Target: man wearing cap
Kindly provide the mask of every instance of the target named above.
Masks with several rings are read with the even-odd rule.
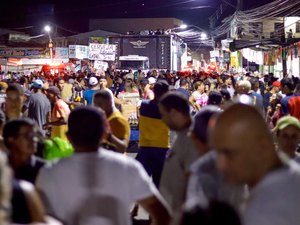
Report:
[[[300,122],[297,118],[290,116],[286,116],[279,119],[276,126],[274,130],[276,133],[276,137],[278,146],[278,150],[284,152],[288,157],[292,159],[297,159],[300,163],[300,158],[298,157],[297,156],[296,151],[298,143],[299,145],[300,139]]]
[[[28,102],[25,105],[25,111],[27,108],[28,112],[28,117],[35,121],[37,125],[40,129],[41,130],[43,135],[45,135],[47,131],[43,130],[43,125],[51,121],[51,106],[50,102],[46,96],[46,95],[42,93],[43,84],[43,80],[37,79],[33,81],[32,85],[32,89],[33,93],[29,98]]]
[[[90,88],[89,89],[84,91],[83,94],[83,96],[85,100],[85,105],[92,105],[92,101],[94,93],[98,90],[99,90],[98,79],[95,77],[90,77],[89,82],[89,83]]]
[[[44,124],[43,128],[46,129],[51,127],[51,138],[56,137],[58,137],[62,139],[67,140],[66,136],[67,128],[67,120],[70,113],[70,111],[69,107],[61,98],[61,94],[59,89],[55,86],[50,86],[47,91],[47,96],[49,100],[53,105],[53,107],[51,115],[51,122],[46,122],[48,123]]]

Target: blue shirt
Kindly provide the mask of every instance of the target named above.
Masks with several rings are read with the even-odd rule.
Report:
[[[87,105],[92,105],[93,96],[94,94],[97,90],[86,90],[83,92],[83,96],[87,103]]]
[[[189,95],[190,95],[188,91],[186,89],[179,87],[181,88],[179,88],[175,91],[178,91],[184,95],[184,98],[185,96],[188,100],[189,99]]]

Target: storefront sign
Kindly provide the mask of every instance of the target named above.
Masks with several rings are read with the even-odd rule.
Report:
[[[49,50],[47,49],[0,49],[0,56],[4,57],[21,58],[49,58]]]

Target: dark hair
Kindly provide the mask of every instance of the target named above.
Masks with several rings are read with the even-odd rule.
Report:
[[[76,77],[76,81],[79,82],[81,82],[83,79],[85,82],[85,78],[82,76],[78,76],[80,77]]]
[[[105,128],[105,123],[103,117],[101,113],[97,108],[89,106],[81,106],[74,109],[70,114],[68,121],[68,134],[72,142],[76,146],[97,146],[100,144],[101,138],[104,132]],[[87,130],[88,127],[88,132]]]
[[[209,121],[212,117],[213,116],[218,114],[221,113],[221,109],[216,106],[210,105],[205,107],[194,116],[193,120],[193,124],[191,128],[197,138],[206,144],[208,139],[208,129]]]
[[[224,220],[226,224],[235,225],[241,225],[241,220],[238,214],[234,208],[228,204],[223,202],[217,201],[211,201],[208,207],[204,208],[197,205],[194,207],[189,209],[185,209],[183,213],[182,219],[180,224],[183,225],[199,225],[197,224],[206,225],[217,225],[224,224]]]
[[[177,111],[182,113],[186,115],[189,115],[190,111],[189,103],[182,93],[173,91],[162,96],[160,100],[159,99],[159,104],[165,107],[167,111],[171,111],[169,110],[174,109]]]
[[[64,81],[65,81],[62,77],[58,77],[54,79],[53,83],[56,87],[58,85],[59,81],[63,80]]]
[[[280,81],[282,87],[287,86],[289,90],[293,91],[295,87],[294,84],[293,80],[290,78],[286,78],[288,77],[284,78]]]
[[[20,85],[16,83],[12,83],[14,84],[10,84],[6,90],[6,93],[10,91],[14,91],[18,92],[19,95],[24,95],[24,90],[21,85]]]
[[[251,89],[254,89],[256,85],[257,86],[259,87],[259,80],[257,78],[253,77],[251,78],[249,79],[251,80],[249,80],[251,84]]]
[[[102,98],[105,100],[107,100],[112,101],[112,97],[110,93],[108,92],[110,91],[104,90],[99,90],[97,91],[96,91],[93,98],[101,97]]]
[[[188,83],[186,78],[181,78],[179,84],[181,86],[183,86],[187,84]]]
[[[207,104],[210,105],[217,105],[221,104],[222,100],[222,96],[220,92],[216,91],[211,91],[208,96],[208,100]]]
[[[168,85],[167,81],[163,80],[158,80],[155,84],[153,90],[155,97],[155,99],[159,99],[163,94],[167,93],[169,89],[169,85]]]
[[[231,97],[230,92],[226,89],[221,89],[220,92],[223,98],[228,101],[229,99],[230,101]]]
[[[22,127],[27,126],[35,127],[36,125],[34,121],[28,118],[23,118],[19,119],[15,119],[7,122],[4,126],[3,131],[3,135],[4,143],[7,148],[9,148],[8,138],[17,136],[19,132]]]
[[[99,76],[99,79],[96,80],[98,80],[105,79],[106,81],[106,77],[102,75],[103,76]],[[97,77],[96,76],[96,78],[97,78]]]

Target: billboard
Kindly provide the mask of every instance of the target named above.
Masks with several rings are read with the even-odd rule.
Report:
[[[145,56],[149,58],[149,64],[150,68],[156,68],[157,63],[156,61],[157,59],[156,54],[157,56],[156,49],[157,39],[152,37],[152,38],[148,36],[149,37],[125,37],[124,36],[122,46],[123,44],[123,53],[122,51],[123,56],[134,55]]]
[[[109,43],[117,45],[116,58],[120,56],[136,55],[141,56],[145,56],[149,58],[149,63],[150,68],[156,68],[165,69],[170,68],[171,62],[171,43],[170,36],[113,36],[109,38]]]

